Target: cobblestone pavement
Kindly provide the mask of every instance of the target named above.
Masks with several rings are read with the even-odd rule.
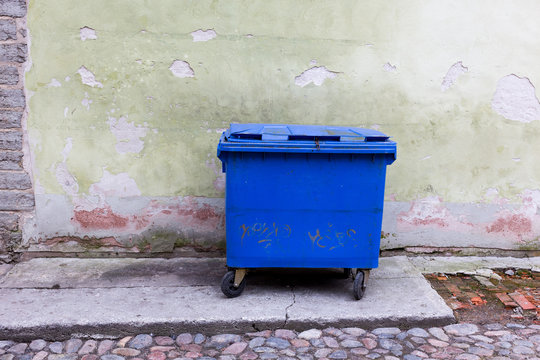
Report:
[[[368,331],[358,328],[335,328],[315,329],[299,332],[283,329],[272,331],[268,330],[241,335],[233,334],[220,334],[212,336],[184,333],[172,336],[153,336],[149,333],[112,340],[74,339],[50,342],[38,339],[25,344],[11,341],[0,341],[0,360],[139,360],[194,359],[215,360],[296,359],[304,360],[319,359],[379,359],[383,360],[404,359],[408,360],[439,359],[473,360],[478,359],[540,359],[540,325],[527,326],[515,323],[479,325],[461,323],[438,328],[415,328],[407,330],[396,328],[380,328]]]

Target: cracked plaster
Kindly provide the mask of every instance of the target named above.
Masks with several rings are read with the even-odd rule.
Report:
[[[306,70],[299,75],[295,77],[295,83],[297,86],[304,87],[312,83],[317,86],[321,86],[325,81],[327,79],[335,79],[338,73],[329,70],[324,66],[315,66],[307,70]]]
[[[91,40],[95,40],[97,39],[97,35],[95,30],[91,28],[87,27],[84,27],[80,29],[80,37],[82,41]]]
[[[204,30],[200,29],[190,33],[193,38],[193,42],[205,42],[213,39],[217,37],[217,33],[212,29]]]
[[[102,88],[103,84],[95,80],[95,75],[89,70],[86,67],[82,66],[78,69],[77,73],[81,76],[81,79],[82,83],[91,87],[95,87]]]
[[[500,115],[507,119],[524,123],[529,123],[535,120],[540,120],[540,103],[535,92],[535,88],[529,79],[525,77],[521,77],[511,74],[502,78],[498,81],[496,90],[493,96],[491,104],[492,108]]]
[[[175,60],[171,65],[169,69],[175,77],[184,78],[189,78],[194,77],[194,72],[188,62],[179,60]]]
[[[70,0],[30,2],[28,16],[31,56],[25,81],[28,98],[28,131],[36,192],[53,197],[65,193],[57,177],[67,180],[69,193],[77,190],[67,174],[76,179],[80,193],[88,193],[91,185],[100,181],[105,167],[111,174],[128,173],[143,197],[173,199],[180,197],[222,198],[224,184],[214,166],[207,166],[208,154],[214,154],[220,130],[232,122],[279,122],[361,126],[381,129],[399,143],[398,160],[387,171],[387,211],[406,212],[417,200],[436,195],[458,220],[463,216],[475,223],[478,216],[487,224],[521,206],[524,190],[538,191],[540,174],[535,154],[540,151],[537,135],[540,124],[537,120],[538,102],[533,85],[540,76],[533,60],[540,28],[529,14],[536,10],[529,3],[517,8],[509,3],[492,9],[495,16],[504,16],[509,21],[497,24],[462,5],[445,4],[381,2],[369,7],[353,1],[338,4],[322,0],[308,10],[299,2],[281,6],[257,0],[230,12],[229,4],[208,13],[205,1],[186,4],[185,11],[179,12],[175,0],[164,0],[158,10],[138,0],[108,13],[98,11],[110,3],[98,0],[86,4],[88,12]],[[513,236],[491,233],[485,239],[447,227],[447,231],[422,225],[403,233],[387,219],[385,231],[399,234],[384,246],[428,242],[434,237],[447,244],[486,245],[508,248],[524,245]],[[216,41],[194,42],[191,33],[202,26],[220,33]],[[400,66],[395,76],[386,76],[380,66],[390,58]],[[65,165],[60,165],[65,138],[72,138],[74,146]],[[442,72],[457,59],[463,60],[450,67],[446,85],[441,83]],[[485,197],[486,189],[497,189],[497,203]],[[341,22],[318,22],[320,14],[330,18],[340,18]],[[90,26],[98,30],[99,41],[92,41]],[[489,3],[475,3],[472,10],[488,7]],[[475,42],[493,36],[501,42]],[[59,87],[50,86],[54,79],[64,79]],[[512,61],[500,51],[507,48]],[[392,17],[397,8],[404,16]],[[263,11],[268,21],[258,21]],[[465,77],[463,63],[471,70]],[[515,28],[529,29],[517,35]],[[111,107],[118,110],[111,120]],[[83,42],[81,31],[89,34]],[[508,220],[499,227],[508,229]],[[377,23],[369,21],[377,14]],[[77,79],[70,81],[78,69]]]
[[[459,61],[451,66],[450,68],[443,79],[441,86],[441,90],[444,92],[451,88],[455,83],[459,77],[463,75],[464,73],[468,72],[468,68],[464,66],[463,65],[461,61]]]

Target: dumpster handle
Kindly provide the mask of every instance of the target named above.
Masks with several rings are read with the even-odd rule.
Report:
[[[319,137],[315,137],[315,142],[317,151],[318,150],[320,150]]]

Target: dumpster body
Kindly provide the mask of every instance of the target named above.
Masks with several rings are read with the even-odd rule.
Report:
[[[271,268],[335,268],[367,270],[378,266],[386,170],[386,166],[395,160],[397,146],[385,134],[369,129],[339,127],[261,124],[233,124],[223,133],[218,148],[218,154],[226,174],[226,212],[227,266],[232,269]],[[245,271],[236,271],[232,289],[242,281]],[[229,274],[229,283],[233,275]],[[363,282],[359,286],[366,288]]]

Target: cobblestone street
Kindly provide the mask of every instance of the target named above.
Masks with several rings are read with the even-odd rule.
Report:
[[[382,359],[386,360],[401,359],[411,360],[432,359],[449,359],[464,360],[487,359],[501,360],[506,359],[540,359],[540,325],[523,325],[516,323],[479,325],[463,323],[443,327],[403,329],[395,328],[379,328],[369,331],[358,328],[335,328],[315,329],[299,332],[283,329],[273,331],[267,330],[242,335],[230,334],[207,335],[184,333],[167,336],[154,336],[150,334],[140,334],[119,339],[89,339],[72,338],[66,341],[48,342],[39,338],[25,344],[9,341],[0,341],[0,360],[102,360],[147,359],[151,360],[180,359],[228,360],[237,359],[247,360],[264,359]]]

